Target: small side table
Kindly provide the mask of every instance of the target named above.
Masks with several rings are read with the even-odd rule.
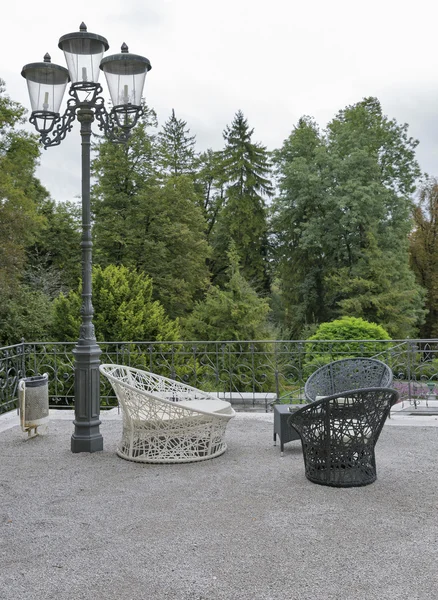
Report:
[[[299,435],[292,427],[289,427],[287,421],[290,415],[296,410],[306,405],[302,404],[295,404],[291,405],[279,404],[274,404],[274,430],[273,435],[274,445],[276,445],[276,436],[279,435],[280,439],[280,444],[281,456],[283,456],[284,448],[284,444],[290,441],[301,439]]]

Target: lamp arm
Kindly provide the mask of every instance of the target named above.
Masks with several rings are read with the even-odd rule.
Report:
[[[62,116],[58,114],[53,120],[49,128],[47,129],[42,129],[38,127],[37,119],[33,113],[29,120],[36,128],[40,135],[40,142],[46,150],[49,147],[59,145],[61,142],[72,129],[74,120],[76,119],[76,112],[77,106],[74,100],[70,99],[67,103],[67,108]]]
[[[130,138],[132,129],[136,124],[144,111],[142,107],[127,105],[113,107],[109,113],[105,108],[103,98],[98,98],[95,105],[95,117],[98,123],[98,126],[108,140],[114,143],[126,143]]]
[[[29,119],[40,135],[40,143],[46,148],[59,145],[73,127],[73,122],[77,118],[77,109],[86,108],[93,110],[99,129],[108,140],[115,143],[126,143],[130,138],[132,129],[144,113],[143,107],[129,104],[114,106],[108,113],[104,104],[104,99],[101,95],[102,89],[99,83],[78,82],[72,85],[69,91],[70,98],[67,102],[67,108],[62,116],[57,113],[46,111],[34,111]],[[81,100],[77,92],[88,92],[87,100]]]

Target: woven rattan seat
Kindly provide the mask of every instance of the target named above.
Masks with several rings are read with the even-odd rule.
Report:
[[[236,414],[230,404],[200,390],[155,374],[125,366],[109,364],[104,364],[98,368],[111,382],[122,410],[123,422],[122,439],[118,446],[117,453],[120,457],[133,461],[149,463],[182,463],[200,461],[216,457],[224,453],[227,447],[224,439],[227,423]]]
[[[391,387],[393,378],[392,370],[384,363],[378,360],[370,358],[351,358],[335,361],[321,367],[312,374],[306,382],[304,391],[306,398],[310,401],[314,401],[319,398],[339,393],[348,390],[376,387]]]
[[[302,443],[306,477],[312,482],[324,485],[339,487],[363,486],[376,481],[375,446],[385,421],[389,414],[391,406],[398,400],[398,392],[390,388],[375,387],[348,391],[344,391],[340,394],[335,394],[314,402],[298,410],[289,417],[288,424],[299,433]]]

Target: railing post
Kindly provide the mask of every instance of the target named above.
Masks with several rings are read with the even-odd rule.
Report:
[[[21,373],[23,378],[26,377],[26,372],[25,353],[25,339],[23,336],[21,339]]]
[[[279,401],[280,397],[279,388],[279,381],[278,360],[277,343],[278,342],[274,341],[274,366],[275,372],[274,370],[275,378],[275,385],[276,401]]]

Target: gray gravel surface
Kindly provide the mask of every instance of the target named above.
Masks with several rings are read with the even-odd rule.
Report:
[[[374,600],[432,600],[438,597],[438,459],[438,428],[385,426],[377,446],[378,482],[363,488],[337,489],[314,485],[305,479],[300,442],[293,442],[285,446],[284,458],[272,443],[272,419],[251,419],[239,414],[227,427],[228,451],[221,457],[201,463],[174,465],[143,465],[122,460],[114,454],[122,423],[116,420],[103,422],[104,452],[92,454],[72,454],[70,450],[71,422],[51,421],[48,436],[27,440],[18,427],[0,433],[0,600],[42,599],[205,600]]]

